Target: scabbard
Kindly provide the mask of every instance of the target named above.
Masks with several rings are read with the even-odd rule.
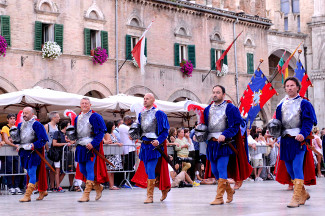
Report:
[[[110,165],[115,168],[115,166],[103,155],[94,148],[92,148],[93,152],[99,157],[104,160],[104,161]]]
[[[55,170],[45,158],[37,149],[34,149],[34,153],[35,151],[37,155],[38,153],[38,155],[41,159],[42,160],[46,163],[44,164],[47,164],[48,167],[55,173],[56,171]]]
[[[162,150],[160,145],[156,146],[153,150],[157,150],[162,156],[166,161],[173,169],[176,173],[177,172],[174,166],[167,155],[166,155],[164,151]]]

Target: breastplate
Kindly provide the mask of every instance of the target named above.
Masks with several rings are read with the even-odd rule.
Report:
[[[36,141],[35,131],[34,131],[32,127],[35,121],[34,117],[33,119],[32,119],[28,121],[23,121],[20,128],[20,134],[21,144],[23,144],[32,143]]]
[[[142,131],[141,137],[145,137],[154,139],[158,138],[157,133],[156,135],[157,121],[155,114],[156,116],[157,109],[149,109],[151,110],[146,110],[142,112],[141,113],[141,133]]]
[[[92,137],[92,134],[93,128],[89,121],[89,119],[92,114],[92,112],[88,112],[88,113],[81,115],[80,114],[77,120],[77,144],[80,144],[80,141],[84,139],[88,139]],[[88,140],[86,144],[90,142]]]
[[[221,133],[226,129],[228,125],[226,113],[226,110],[228,103],[225,102],[217,106],[211,106],[209,112],[209,116],[208,133],[208,140],[212,138],[213,137],[218,138]]]
[[[303,99],[300,96],[299,98],[291,100],[286,100],[283,102],[281,110],[282,114],[282,126],[284,130],[282,134],[283,135],[289,134],[293,136],[295,136],[299,134],[301,126],[302,126],[301,121],[301,103]]]

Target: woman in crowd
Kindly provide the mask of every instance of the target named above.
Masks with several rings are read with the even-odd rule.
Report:
[[[199,183],[203,185],[207,185],[216,184],[216,180],[213,178],[204,179],[205,169],[205,168],[204,164],[200,163],[202,164],[199,164],[199,168],[195,173],[195,182]]]
[[[321,168],[322,154],[323,153],[322,146],[322,142],[319,136],[319,133],[320,131],[318,127],[314,127],[312,133],[313,131],[314,136],[314,140],[313,138],[312,143],[315,148],[319,153],[315,153],[317,158],[317,177],[322,178],[320,177],[324,177],[321,172]]]
[[[176,145],[175,149],[177,152],[177,156],[181,158],[188,158],[189,153],[189,149],[188,149],[190,145],[188,141],[185,137],[184,130],[183,128],[179,128],[177,131],[177,138],[175,141]],[[191,167],[191,163],[186,162],[182,162],[182,171],[186,171]]]
[[[169,134],[167,138],[167,145],[176,145],[175,141],[176,139],[177,133],[176,128],[172,127],[169,129]]]
[[[109,121],[107,124],[107,132],[104,137],[103,139],[103,143],[105,144],[112,145],[116,145],[121,147],[123,144],[118,142],[118,141],[114,133],[115,127],[115,125],[113,121]],[[123,169],[121,157],[120,155],[108,155],[107,158],[115,167],[114,167],[110,165],[107,166],[108,171],[111,171]],[[114,185],[114,173],[110,172],[108,172],[109,182],[109,189],[112,190],[119,190],[119,188]]]

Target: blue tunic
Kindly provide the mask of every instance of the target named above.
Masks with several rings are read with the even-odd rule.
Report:
[[[222,132],[222,135],[224,135],[226,139],[234,137],[239,131],[240,129],[240,124],[242,123],[242,119],[238,108],[232,104],[228,102],[226,109],[226,113],[228,124],[228,128]],[[212,141],[208,141],[207,146],[207,159],[211,161],[217,161],[218,158],[222,156],[228,156],[234,153],[229,146],[230,145],[222,145],[218,142]],[[211,105],[210,105],[204,109],[204,120],[206,125],[208,126],[209,124],[209,113]],[[235,141],[231,143],[236,149],[236,145]],[[223,103],[227,103],[226,101]]]
[[[34,146],[35,149],[42,153],[42,148],[46,143],[48,141],[48,137],[46,131],[44,127],[40,122],[36,121],[35,121],[32,126],[33,129],[35,133],[36,142],[33,142]],[[37,166],[41,164],[41,158],[36,154],[38,153],[31,151],[33,150],[28,150],[20,149],[19,154],[21,158],[21,166],[25,168],[26,169],[30,168],[32,166]],[[22,122],[18,124],[18,129],[20,130]]]
[[[168,123],[167,115],[163,112],[159,110],[158,110],[155,115],[157,122],[156,133],[158,137],[157,139],[159,143],[160,144],[164,142],[168,136],[169,126],[169,121]],[[140,160],[141,160],[146,163],[147,161],[161,157],[161,155],[157,150],[153,150],[155,147],[151,144],[146,144],[142,143],[139,155]],[[151,141],[155,139],[150,139],[146,137],[142,137],[142,140],[147,141]],[[138,120],[141,126],[141,114],[140,112],[138,119]],[[155,110],[155,107],[151,108]]]
[[[314,109],[311,103],[307,100],[303,99],[301,103],[301,111],[300,120],[302,124],[302,126],[299,134],[303,135],[305,139],[311,133],[313,126],[317,124],[317,121]],[[280,159],[286,161],[291,161],[295,158],[296,154],[300,152],[301,151],[306,151],[306,146],[300,144],[302,143],[294,139],[296,138],[286,137],[281,137],[280,152]],[[282,123],[282,107],[283,103],[279,104],[276,110],[276,119],[280,120]],[[299,98],[301,96],[297,96],[295,99]]]
[[[97,114],[98,113],[94,113],[89,117],[89,122],[92,126],[93,132],[92,130],[93,136],[93,140],[91,143],[96,150],[99,151],[100,144],[107,130],[106,127],[105,123],[101,115]],[[85,146],[77,145],[75,155],[75,161],[80,163],[89,161],[94,156],[93,152],[88,150]],[[79,116],[78,115],[75,119],[75,129],[77,132],[77,121]]]

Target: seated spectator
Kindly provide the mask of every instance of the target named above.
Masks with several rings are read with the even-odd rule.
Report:
[[[107,124],[107,132],[104,137],[103,139],[103,143],[105,144],[112,145],[123,146],[123,144],[118,142],[118,141],[115,135],[114,134],[115,125],[114,122],[110,121]],[[107,166],[108,171],[112,171],[119,170],[123,169],[121,157],[120,155],[108,155],[107,158],[115,167],[108,165]],[[112,190],[119,190],[119,188],[114,185],[114,173],[112,172],[108,172],[109,182],[109,189]]]
[[[216,182],[215,178],[211,178],[205,179],[204,180],[205,168],[204,164],[199,164],[199,168],[200,169],[196,170],[195,175],[195,182],[199,183],[203,185],[209,185],[216,184]]]
[[[189,154],[189,150],[188,149],[190,145],[184,135],[184,129],[180,128],[177,131],[177,138],[175,141],[176,144],[175,151],[177,151],[177,156],[180,158],[188,158]],[[182,162],[182,171],[186,171],[191,167],[191,163],[187,162]]]
[[[171,166],[172,165],[168,164],[168,171],[169,169],[170,177],[171,187],[179,187],[183,182],[188,183],[193,186],[199,186],[200,184],[192,180],[188,174],[184,171],[181,171],[178,175]],[[176,170],[178,170],[180,165],[176,164],[175,167]],[[171,161],[173,160],[173,157],[171,156],[169,156]]]
[[[312,140],[312,144],[315,148],[318,153],[320,154],[316,153],[315,154],[317,158],[317,177],[322,178],[320,177],[324,177],[321,172],[321,163],[323,155],[321,154],[323,153],[322,146],[322,142],[319,136],[319,133],[320,131],[318,127],[314,127],[312,131],[314,135],[314,139]]]
[[[169,134],[167,138],[167,145],[176,145],[175,141],[176,139],[177,133],[176,128],[172,127],[169,129]]]

